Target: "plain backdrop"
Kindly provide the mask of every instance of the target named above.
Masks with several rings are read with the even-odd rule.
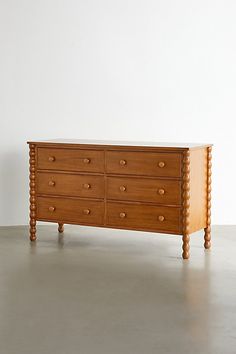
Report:
[[[27,140],[55,138],[77,138],[214,143],[213,156],[213,198],[212,221],[216,224],[236,224],[236,216],[234,202],[236,195],[235,185],[236,177],[235,121],[236,115],[236,0],[62,0],[0,0],[0,196],[0,225],[26,224],[28,220],[28,153]]]

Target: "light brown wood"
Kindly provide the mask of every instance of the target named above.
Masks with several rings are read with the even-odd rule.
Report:
[[[158,165],[160,168],[164,168],[165,166],[165,162],[161,161],[158,163]]]
[[[58,223],[58,231],[59,233],[63,233],[64,231],[64,224],[62,223]]]
[[[70,221],[76,222],[79,224],[85,224],[92,225],[90,224],[100,225],[104,225],[104,202],[102,201],[81,200],[77,199],[57,197],[38,197],[37,204],[37,220],[44,220],[53,221],[61,223],[70,223]],[[51,211],[48,209],[51,208]]]
[[[36,141],[28,141],[28,144],[37,144],[37,146],[57,147],[83,149],[94,149],[98,150],[101,149],[110,150],[111,148],[117,150],[123,150],[130,149],[135,150],[150,151],[150,149],[156,149],[159,151],[163,149],[165,151],[182,151],[190,149],[192,150],[212,146],[212,144],[186,143],[161,142],[125,141],[115,141],[99,140],[77,139],[63,139],[59,138],[61,139],[56,139]]]
[[[106,173],[122,174],[126,174],[144,176],[158,176],[181,177],[181,154],[175,153],[158,153],[136,152],[126,151],[122,152],[118,151],[107,151],[106,156]],[[166,164],[162,167],[159,166],[160,162]]]
[[[104,172],[104,152],[102,151],[89,150],[77,149],[43,148],[38,148],[38,158],[37,169],[43,169],[67,171],[95,172]]]
[[[204,230],[204,241],[205,239],[204,245],[205,249],[209,249],[211,246],[211,177],[212,173],[211,169],[212,165],[212,147],[208,147],[207,150],[207,212],[206,219],[207,217],[206,227]]]
[[[211,171],[211,145],[187,144],[169,144],[132,146],[101,144],[91,144],[79,142],[30,142],[30,240],[36,240],[36,220],[53,222],[58,223],[58,231],[63,232],[65,223],[72,224],[97,226],[122,229],[148,231],[182,235],[183,245],[183,259],[189,259],[190,233],[205,228],[205,248],[210,248]]]
[[[188,259],[190,255],[189,251],[190,249],[190,218],[189,220],[190,214],[190,152],[188,149],[183,155],[183,184],[182,188],[183,194],[183,211],[182,209],[183,215],[183,235],[182,239],[183,243],[182,247],[183,251],[182,255],[183,259]]]
[[[160,179],[152,179],[124,177],[111,177],[107,176],[107,199],[123,200],[132,201],[137,201],[152,202],[158,204],[181,205],[181,182],[174,180],[175,181]]]
[[[166,232],[164,231],[180,232],[181,209],[176,207],[177,208],[171,208],[163,206],[157,206],[145,204],[138,204],[115,202],[107,202],[107,219],[106,224],[110,226],[118,226],[124,228],[147,229],[145,230],[159,231]],[[161,215],[164,219],[161,217],[161,221],[159,218]]]
[[[189,205],[189,232],[192,233],[198,230],[202,229],[206,227],[207,201],[207,148],[202,148],[204,149],[190,151],[190,177]]]
[[[36,238],[36,189],[35,191],[36,185],[36,157],[36,148],[35,144],[30,144],[29,149],[29,157],[30,155],[29,162],[29,169],[30,173],[29,177],[30,181],[29,185],[30,187],[30,240],[35,242]]]
[[[37,193],[40,194],[54,195],[63,196],[74,196],[92,198],[104,198],[104,177],[102,176],[75,174],[67,174],[51,172],[37,172]]]

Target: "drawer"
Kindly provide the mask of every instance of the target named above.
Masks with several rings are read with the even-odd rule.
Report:
[[[168,232],[177,233],[181,233],[181,209],[176,207],[155,206],[151,205],[113,202],[108,202],[107,204],[106,221],[107,225],[127,229],[133,229]]]
[[[37,172],[37,193],[42,194],[72,196],[98,198],[104,198],[104,176],[83,175],[49,172]]]
[[[58,170],[67,171],[97,172],[104,172],[104,152],[102,151],[89,150],[77,149],[66,149],[44,148],[38,148],[37,159],[37,167],[40,169]]]
[[[74,222],[80,224],[87,224],[102,225],[104,221],[104,203],[105,202],[101,201],[80,200],[76,199],[51,197],[37,197],[37,219],[41,220],[50,221],[63,222],[67,223]]]
[[[158,204],[170,204],[176,205],[181,204],[181,182],[177,181],[160,179],[156,179],[121,177],[107,177],[107,189],[106,191],[107,199],[112,199],[132,201],[154,202]]]
[[[181,154],[177,153],[156,153],[146,152],[108,151],[106,154],[106,173],[122,174],[126,174],[148,176],[152,176],[181,177]]]

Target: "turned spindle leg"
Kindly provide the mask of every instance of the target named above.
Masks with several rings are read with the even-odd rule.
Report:
[[[190,202],[190,151],[188,150],[184,152],[183,161],[183,179],[182,192],[183,214],[183,235],[182,239],[183,243],[182,247],[183,251],[182,255],[183,259],[188,259],[190,255],[190,239],[189,230]]]
[[[59,233],[63,233],[64,231],[64,224],[62,223],[58,223],[58,231]]]
[[[182,256],[183,259],[189,259],[190,254],[189,249],[190,251],[190,235],[188,234],[184,234],[186,235],[183,235],[182,239],[183,243],[182,247],[183,251]]]
[[[30,224],[29,222],[30,230],[30,240],[35,242],[36,238],[36,200],[35,181],[35,177],[36,179],[35,172],[35,156],[36,154],[35,149],[35,145],[30,143],[29,150],[30,148],[29,152],[30,160],[29,158],[30,167],[29,169],[30,173],[29,177],[30,181],[29,185],[30,187]]]
[[[212,171],[211,173],[212,161],[212,156],[211,151],[212,153],[212,147],[208,147],[207,150],[207,226],[204,230],[204,245],[205,249],[209,249],[211,246],[211,177]]]
[[[208,227],[204,229],[204,245],[205,249],[210,249],[211,245],[211,228],[209,225]]]

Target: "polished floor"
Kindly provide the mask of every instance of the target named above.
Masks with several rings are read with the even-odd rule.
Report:
[[[236,226],[213,226],[213,246],[211,251],[203,251],[203,233],[197,233],[191,236],[191,258],[188,262],[181,259],[181,238],[176,236],[72,226],[66,226],[64,236],[58,235],[56,225],[38,226],[38,241],[32,244],[28,242],[28,227],[0,227],[0,354],[173,354],[236,354]]]

